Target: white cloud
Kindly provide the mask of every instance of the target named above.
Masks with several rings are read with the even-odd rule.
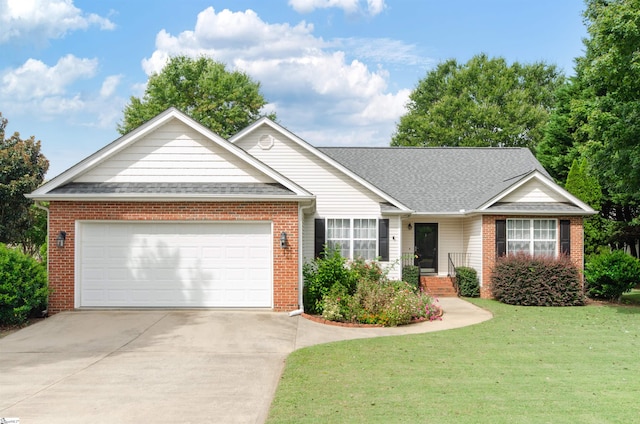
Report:
[[[122,78],[122,75],[114,75],[112,76],[108,76],[104,81],[101,87],[100,94],[101,97],[109,97],[113,95],[119,84]]]
[[[284,23],[265,23],[254,11],[234,12],[227,10],[217,12],[211,7],[199,13],[195,28],[173,35],[162,29],[156,36],[156,50],[141,63],[147,75],[160,71],[170,57],[180,55],[195,57],[205,55],[227,64],[230,69],[239,69],[261,83],[263,94],[270,103],[268,110],[277,112],[279,120],[286,126],[302,128],[305,133],[314,136],[325,133],[321,140],[308,139],[313,143],[333,140],[335,144],[349,139],[352,144],[363,143],[388,144],[396,122],[403,113],[409,90],[400,88],[397,92],[390,92],[388,87],[389,73],[380,63],[414,63],[419,61],[413,47],[394,40],[362,40],[358,43],[343,39],[327,41],[313,35],[313,25],[303,21],[295,25]],[[380,60],[374,70],[357,57]],[[372,8],[384,3],[371,1]],[[374,54],[376,44],[384,47]],[[355,44],[361,46],[361,50],[354,49]]]
[[[0,102],[6,110],[11,110],[12,116],[37,116],[45,120],[63,118],[67,120],[87,120],[87,125],[103,128],[112,128],[126,101],[126,100],[114,94],[121,80],[121,75],[106,76],[98,93],[79,88],[83,80],[90,80],[97,75],[98,59],[79,58],[69,54],[59,59],[55,65],[50,66],[39,60],[29,59],[18,68],[6,70],[0,74]]]
[[[97,59],[78,58],[72,55],[61,57],[55,65],[50,67],[41,61],[34,59],[29,59],[19,68],[5,72],[1,79],[2,85],[0,93],[4,96],[10,96],[17,100],[30,100],[64,93],[67,87],[78,79],[94,77],[98,63]]]
[[[345,13],[349,14],[364,13],[373,16],[380,14],[386,7],[384,0],[368,0],[364,1],[358,0],[289,0],[289,5],[295,10],[300,13],[310,13],[317,9],[337,8],[344,10]]]
[[[0,44],[13,39],[26,40],[37,42],[42,42],[48,39],[64,37],[68,31],[86,29],[91,26],[97,26],[103,30],[111,30],[116,26],[108,19],[95,14],[87,14],[75,7],[72,0],[0,0]]]

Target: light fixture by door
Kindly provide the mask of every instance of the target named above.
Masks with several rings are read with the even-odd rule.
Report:
[[[57,246],[60,247],[64,247],[65,242],[66,238],[66,232],[64,231],[60,231],[56,239]]]

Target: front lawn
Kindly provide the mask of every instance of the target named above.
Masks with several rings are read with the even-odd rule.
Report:
[[[620,423],[638,421],[640,393],[640,306],[602,305],[555,308],[510,306],[493,301],[477,299],[471,302],[492,311],[494,319],[478,325],[455,330],[408,336],[355,340],[311,347],[294,352],[289,358],[271,409],[268,423],[522,423]]]

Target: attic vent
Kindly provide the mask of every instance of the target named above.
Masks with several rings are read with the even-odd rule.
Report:
[[[258,145],[261,149],[266,150],[270,149],[274,144],[274,137],[270,135],[266,134],[264,134],[260,136]]]

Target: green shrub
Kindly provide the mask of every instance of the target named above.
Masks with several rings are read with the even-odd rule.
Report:
[[[334,284],[339,284],[345,287],[348,293],[354,292],[356,279],[350,269],[346,266],[347,260],[342,257],[338,251],[325,251],[321,253],[321,257],[305,263],[303,266],[303,272],[304,284],[303,297],[304,307],[307,312],[313,314],[322,314],[323,310],[323,298],[327,295]]]
[[[410,284],[416,291],[420,288],[419,281],[419,267],[414,265],[407,265],[402,267],[402,280]]]
[[[493,295],[504,303],[515,305],[540,306],[565,306],[584,305],[584,300],[578,270],[568,257],[562,256],[558,258],[544,257],[534,257],[524,254],[516,254],[499,258],[492,272],[491,278]]]
[[[479,297],[480,293],[479,281],[478,279],[476,270],[472,268],[468,267],[456,267],[456,280],[458,287],[460,295],[466,297]]]
[[[409,323],[414,318],[431,319],[439,318],[441,310],[433,304],[433,299],[425,293],[414,289],[410,284],[402,281],[392,281],[387,278],[388,269],[384,271],[377,261],[356,260],[348,262],[336,252],[332,252],[304,265],[303,272],[305,280],[304,305],[307,312],[313,314],[321,314],[325,319],[333,321],[372,324],[379,324],[387,326],[395,326]]]
[[[46,272],[43,265],[39,263],[34,259],[4,245],[0,243],[0,324],[21,324],[27,320],[32,311],[46,309],[47,298],[49,293],[48,289]]]
[[[594,298],[599,298],[611,300],[619,300],[623,294],[632,290],[640,280],[640,261],[620,250],[591,256],[585,266],[585,273],[587,296]]]

